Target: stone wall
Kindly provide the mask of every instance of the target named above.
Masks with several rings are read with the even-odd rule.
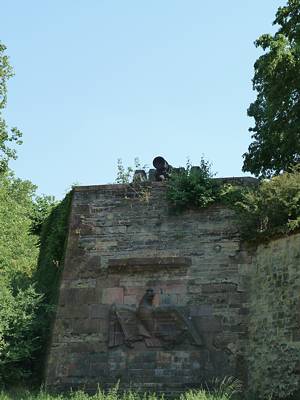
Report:
[[[247,288],[252,259],[250,254],[242,248],[231,210],[217,205],[198,211],[191,210],[180,215],[170,215],[165,198],[165,187],[163,183],[154,182],[141,188],[133,188],[127,185],[113,185],[78,187],[74,190],[65,263],[61,284],[59,302],[47,366],[46,383],[49,388],[60,390],[81,387],[93,391],[99,383],[101,387],[113,386],[119,379],[121,386],[147,390],[174,392],[197,386],[213,378],[231,375],[246,379],[244,356],[247,338],[248,316]],[[155,294],[151,314],[156,327],[151,334],[139,313],[138,306],[146,291],[151,288]]]
[[[265,399],[271,395],[275,398],[284,398],[299,389],[300,357],[300,234],[275,240],[267,244],[258,246],[256,255],[253,259],[253,266],[249,271],[249,287],[250,307],[249,330],[249,346],[247,350],[247,356],[249,368],[249,387]]]

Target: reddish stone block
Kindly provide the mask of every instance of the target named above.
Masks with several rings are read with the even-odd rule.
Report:
[[[124,300],[124,289],[120,287],[115,287],[113,288],[107,288],[103,289],[102,299],[102,303],[105,304],[115,304],[113,303],[119,304],[123,304]]]
[[[131,305],[135,305],[137,304],[137,300],[135,295],[128,295],[126,296],[125,294],[124,299],[124,304]]]

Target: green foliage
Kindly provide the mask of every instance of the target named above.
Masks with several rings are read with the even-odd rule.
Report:
[[[299,266],[299,240],[278,240],[272,243],[267,247],[261,247],[257,254],[256,261],[249,284],[251,285],[250,289],[249,340],[247,348],[247,356],[250,374],[249,379],[250,387],[257,395],[254,399],[285,399],[294,394],[298,400],[296,394],[299,389],[300,344],[296,336],[299,330],[299,323],[295,317],[299,314],[299,289],[300,285]]]
[[[186,209],[206,207],[214,203],[220,203],[236,210],[236,218],[242,238],[249,242],[255,242],[289,234],[300,229],[300,166],[293,167],[290,172],[286,172],[269,180],[263,180],[258,185],[244,186],[221,184],[211,177],[210,165],[203,159],[199,168],[193,168],[188,164],[187,168],[182,170],[173,172],[167,182],[167,196],[171,209],[176,213],[181,212]]]
[[[60,276],[62,269],[64,257],[65,245],[68,229],[68,223],[70,208],[72,197],[72,192],[69,192],[62,201],[52,208],[52,210],[44,222],[41,234],[40,254],[39,252],[38,266],[34,277],[37,282],[37,287],[40,292],[44,294],[47,304],[56,304],[58,287]]]
[[[287,172],[268,180],[263,180],[257,188],[245,188],[228,186],[224,188],[221,197],[222,201],[236,210],[238,220],[242,237],[248,241],[254,241],[270,239],[275,236],[285,235],[295,231],[300,228],[300,168],[294,168],[291,172]]]
[[[41,353],[40,348],[44,347],[45,333],[49,327],[50,313],[54,300],[60,268],[66,234],[66,225],[70,195],[61,203],[57,204],[51,196],[35,196],[36,187],[30,182],[17,179],[8,168],[8,160],[17,158],[14,145],[21,144],[21,133],[14,127],[10,133],[1,113],[6,106],[7,96],[7,81],[13,74],[8,58],[5,54],[5,46],[0,43],[0,385],[7,385],[15,380],[29,376],[33,369],[34,359]],[[42,245],[42,255],[39,260],[39,268],[36,272],[40,240]],[[46,226],[42,228],[46,218]]]
[[[31,283],[38,257],[37,236],[30,234],[31,224],[32,199],[35,192],[35,186],[30,182],[15,178],[13,174],[7,170],[5,173],[0,174],[0,303],[0,385],[6,384],[28,374],[32,357],[37,345],[37,339],[36,330],[38,323],[36,312],[41,303],[41,297]]]
[[[39,293],[43,294],[43,301],[40,307],[37,311],[37,317],[39,321],[39,334],[40,338],[39,342],[40,350],[34,354],[36,359],[34,368],[38,378],[42,378],[43,369],[49,336],[50,328],[56,307],[58,296],[59,283],[63,265],[66,241],[68,230],[68,222],[72,197],[72,192],[69,192],[62,201],[54,206],[51,202],[51,211],[43,224],[40,239],[40,250],[37,268],[33,277],[36,282],[36,286]]]
[[[133,178],[134,171],[137,169],[144,169],[144,170],[148,167],[145,165],[142,166],[140,161],[138,157],[137,156],[134,160],[134,167],[128,166],[130,167],[125,168],[121,159],[117,159],[117,176],[115,182],[118,184],[128,184],[132,182]]]
[[[251,346],[249,347],[253,350],[253,354],[249,358],[256,369],[254,378],[255,382],[255,387],[259,398],[263,399],[267,398],[274,399],[291,399],[293,394],[299,390],[299,378],[296,372],[296,368],[300,361],[300,347],[293,343],[284,342],[274,343],[274,339],[273,332],[269,332],[267,338],[266,335],[260,343],[261,337],[257,338],[259,342],[257,343],[261,348],[260,350]],[[254,362],[253,356],[258,357]]]
[[[22,143],[21,138],[22,134],[18,129],[14,127],[9,131],[6,123],[2,115],[2,110],[6,107],[7,99],[7,80],[13,76],[13,71],[9,61],[8,57],[5,53],[6,48],[0,41],[0,173],[6,170],[10,159],[16,159],[16,150],[9,145],[14,144],[18,144],[18,145]]]
[[[59,204],[55,206],[53,198],[47,197],[35,197],[36,188],[31,182],[18,179],[8,170],[0,175],[0,385],[10,384],[13,380],[28,376],[32,372],[35,361],[41,354],[41,347],[45,347],[45,333],[49,328],[49,322],[56,294],[59,276],[61,268],[59,266],[62,261],[66,235],[70,198],[70,194]],[[41,248],[42,252],[39,259],[39,266],[37,271],[39,236],[40,231],[44,221],[41,237]]]
[[[0,400],[79,400],[162,400],[165,398],[154,393],[140,393],[132,391],[122,392],[118,390],[118,385],[107,392],[104,391],[99,388],[97,392],[93,395],[87,395],[83,390],[76,391],[66,395],[51,395],[46,392],[42,391],[36,394],[28,392],[18,392],[14,395],[3,392],[0,392]],[[220,388],[215,391],[201,390],[190,391],[180,396],[177,400],[227,400],[231,399],[233,395],[239,391],[239,383],[232,379],[222,381]]]
[[[30,368],[30,363],[35,350],[37,349],[38,338],[36,336],[36,327],[38,323],[36,313],[41,303],[42,296],[37,293],[34,287],[29,285],[27,288],[14,290],[4,279],[0,279],[0,293],[1,297],[0,318],[0,386],[23,378],[27,375]]]
[[[209,163],[203,159],[201,159],[200,167],[192,167],[190,163],[188,163],[185,169],[174,170],[167,181],[167,199],[173,212],[178,213],[184,210],[190,208],[198,208],[205,207],[216,201],[219,197],[219,185],[212,179],[213,175],[211,171],[211,167]]]
[[[49,196],[43,195],[41,196],[36,196],[34,199],[32,206],[31,220],[32,222],[31,228],[31,232],[36,235],[40,236],[42,232],[42,227],[45,221],[53,209],[58,203],[53,196]]]
[[[180,400],[229,400],[233,398],[236,394],[240,393],[242,389],[241,382],[233,377],[226,377],[221,380],[216,379],[212,383],[213,389],[210,390],[206,389],[195,390],[191,390],[185,393],[180,396]]]
[[[287,5],[278,9],[274,23],[279,25],[279,30],[273,35],[264,34],[254,44],[265,52],[254,64],[255,71],[253,81],[253,87],[257,92],[257,98],[250,106],[247,114],[255,119],[255,126],[249,129],[252,133],[253,140],[244,156],[243,170],[251,172],[257,176],[270,177],[289,170],[290,166],[300,163],[300,132],[299,128],[300,116],[300,0],[288,0]]]
[[[0,174],[0,275],[5,277],[11,281],[17,281],[19,285],[26,278],[31,276],[35,268],[38,254],[37,239],[34,235],[30,235],[31,223],[32,198],[36,188],[31,182],[18,179],[10,172]]]

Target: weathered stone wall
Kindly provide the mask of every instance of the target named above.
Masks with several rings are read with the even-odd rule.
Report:
[[[274,398],[284,398],[299,389],[300,355],[300,234],[275,240],[266,245],[258,246],[256,255],[253,259],[253,267],[249,269],[250,274],[249,284],[250,311],[249,320],[249,345],[247,351],[249,374],[249,387],[265,399],[274,394]]]
[[[231,210],[217,205],[199,211],[189,211],[177,216],[170,215],[165,198],[165,187],[163,183],[153,183],[142,190],[133,189],[126,185],[113,185],[78,187],[74,191],[65,264],[61,283],[59,303],[48,361],[46,381],[48,387],[59,390],[84,386],[86,390],[96,389],[98,383],[104,388],[113,385],[119,380],[121,385],[138,389],[174,392],[196,386],[213,378],[228,375],[239,376],[245,380],[244,356],[247,333],[248,304],[246,293],[252,258],[241,246]],[[108,347],[113,328],[112,311],[113,303],[118,310],[127,305],[130,310],[137,307],[147,288],[152,288],[155,293],[154,303],[158,310],[167,306],[171,309],[184,309],[190,322],[201,337],[201,345],[196,345],[189,339],[171,345],[149,345],[146,340],[135,341],[132,348],[126,345],[118,332],[114,332],[116,341],[120,341],[119,345]]]

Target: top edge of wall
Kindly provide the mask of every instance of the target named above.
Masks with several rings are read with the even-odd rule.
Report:
[[[218,178],[213,178],[214,180],[219,181],[223,183],[242,185],[242,186],[246,185],[258,185],[259,180],[253,177],[220,177]],[[131,183],[125,184],[118,184],[112,183],[114,184],[89,185],[79,186],[74,186],[73,189],[75,191],[92,191],[104,189],[123,189],[131,185]],[[166,181],[160,182],[152,182],[146,181],[138,184],[142,185],[147,185],[151,184],[153,186],[164,186]]]

